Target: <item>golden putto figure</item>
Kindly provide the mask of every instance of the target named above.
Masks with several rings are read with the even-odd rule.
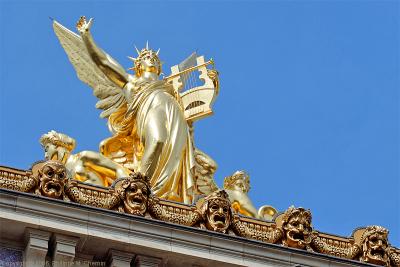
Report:
[[[97,46],[92,37],[90,30],[92,23],[92,19],[87,22],[85,17],[81,17],[77,24],[79,36],[55,21],[53,24],[54,30],[76,71],[79,79],[94,89],[94,94],[99,100],[95,106],[103,111],[100,117],[108,119],[108,126],[113,136],[100,143],[100,153],[127,168],[143,174],[149,177],[153,193],[163,198],[187,203],[191,203],[196,193],[194,169],[195,169],[195,150],[191,133],[193,121],[211,114],[211,106],[218,91],[218,72],[206,68],[212,61],[205,62],[203,57],[192,56],[178,66],[171,67],[172,75],[160,80],[161,62],[158,56],[160,50],[156,52],[149,48],[148,44],[141,50],[136,49],[139,57],[130,59],[134,61],[134,75],[130,74],[110,56]],[[205,83],[200,86],[191,86],[189,76],[196,71],[201,74],[197,78]],[[185,87],[186,91],[180,93]]]
[[[113,182],[116,179],[129,176],[130,170],[97,152],[91,151],[82,151],[76,154],[71,154],[71,153],[75,147],[75,140],[67,135],[52,130],[52,131],[42,135],[40,139],[41,144],[45,150],[45,158],[48,160],[56,160],[62,162],[69,171],[72,178],[83,182],[103,186],[110,186]]]

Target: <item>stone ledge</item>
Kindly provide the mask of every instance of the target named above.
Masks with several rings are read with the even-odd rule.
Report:
[[[202,264],[206,266],[218,263],[219,266],[291,266],[298,264],[313,266],[374,266],[369,264],[281,246],[191,227],[159,221],[152,219],[105,210],[73,203],[59,201],[39,196],[8,190],[0,189],[0,216],[1,224],[13,225],[12,227],[2,228],[1,236],[5,238],[9,236],[20,236],[21,240],[26,227],[34,228],[53,233],[58,233],[78,237],[77,253],[105,258],[110,248],[140,255],[148,255],[163,259],[171,266],[179,266],[179,260],[183,259],[191,264]],[[11,203],[15,203],[15,209],[6,208]]]

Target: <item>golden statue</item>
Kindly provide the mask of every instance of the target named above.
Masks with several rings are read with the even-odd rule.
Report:
[[[234,211],[248,217],[252,217],[264,220],[272,220],[277,213],[277,210],[271,206],[267,205],[261,206],[257,211],[251,200],[248,196],[248,193],[250,189],[250,179],[248,174],[244,171],[237,171],[233,174],[225,178],[223,188],[229,196],[232,207]],[[209,195],[221,189],[219,189],[214,180],[214,176],[217,166],[216,162],[203,152],[199,150],[195,150],[196,176],[196,188],[199,193],[205,195]]]
[[[159,50],[155,52],[147,46],[139,51],[136,47],[138,58],[130,58],[134,63],[134,75],[128,74],[123,67],[96,45],[92,37],[90,30],[93,20],[86,21],[82,16],[76,25],[80,35],[74,33],[54,20],[53,26],[54,30],[76,71],[79,79],[94,89],[94,94],[99,100],[95,106],[103,111],[100,116],[108,119],[108,126],[113,136],[101,142],[100,147],[101,154],[126,168],[150,177],[150,182],[153,193],[162,198],[191,204],[194,197],[197,193],[195,185],[195,151],[191,129],[194,121],[212,114],[211,106],[218,92],[218,71],[206,67],[213,64],[212,60],[205,62],[204,57],[198,57],[194,54],[182,63],[171,68],[172,74],[164,79],[159,79],[161,72],[161,62],[158,56]],[[203,85],[195,86],[191,74],[199,73],[197,80],[202,81]],[[103,162],[97,162],[101,168]]]
[[[107,187],[112,184],[115,179],[129,176],[131,171],[127,169],[101,154],[93,151],[82,151],[76,154],[70,154],[75,147],[75,140],[67,135],[53,131],[50,132],[41,136],[40,142],[45,150],[45,158],[48,160],[56,160],[62,162],[70,173],[72,178],[83,182]]]
[[[250,180],[249,176],[246,172],[242,171],[236,171],[233,175],[229,176],[224,179],[224,189],[228,194],[234,210],[239,213],[246,216],[266,220],[272,220],[273,216],[277,214],[277,210],[271,206],[267,205],[260,207],[258,211],[256,209],[249,197],[247,195],[250,189]]]

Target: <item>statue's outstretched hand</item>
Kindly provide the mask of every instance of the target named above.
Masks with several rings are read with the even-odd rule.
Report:
[[[93,19],[91,18],[90,17],[89,22],[86,21],[86,17],[82,15],[77,23],[76,27],[80,34],[84,34],[88,32],[92,24]]]

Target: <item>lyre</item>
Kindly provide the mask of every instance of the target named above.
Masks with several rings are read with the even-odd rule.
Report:
[[[183,70],[179,70],[179,66],[177,65],[171,67],[171,75],[165,78],[167,82],[171,83],[175,91],[179,93],[181,102],[185,117],[187,121],[194,121],[209,116],[213,114],[212,105],[215,100],[218,93],[218,88],[216,88],[212,79],[208,75],[207,65],[215,65],[212,60],[205,62],[204,56],[198,56],[196,60],[197,65]],[[205,84],[191,87],[185,86],[186,84],[190,86],[190,75],[196,71],[200,73],[198,79],[200,80]],[[186,81],[182,81],[182,77],[186,77]]]

